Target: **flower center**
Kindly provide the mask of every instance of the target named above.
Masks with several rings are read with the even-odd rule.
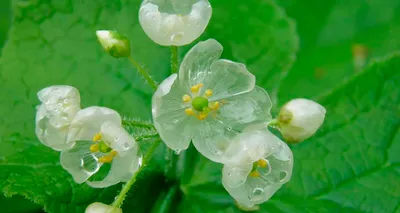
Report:
[[[267,161],[263,159],[259,159],[259,160],[253,163],[253,166],[251,172],[249,174],[250,177],[260,177],[260,173],[258,172],[258,168],[266,168],[268,167],[268,163]]]
[[[207,109],[208,107],[209,102],[207,98],[199,96],[193,99],[192,103],[191,103],[193,108],[198,111],[201,112]]]
[[[189,107],[185,109],[185,113],[190,116],[193,116],[200,120],[203,120],[207,118],[209,114],[216,115],[216,111],[220,108],[221,104],[217,101],[213,102],[209,102],[209,97],[213,95],[213,91],[211,89],[207,89],[203,92],[201,92],[201,89],[204,85],[200,83],[195,85],[190,88],[191,93],[183,95],[182,100],[184,104],[190,104],[190,107]],[[199,94],[199,93],[203,93],[204,94]]]
[[[99,158],[98,157],[98,162],[103,163],[111,163],[113,159],[118,153],[110,147],[102,140],[102,136],[101,133],[97,133],[93,138],[92,141],[93,139],[94,144],[89,147],[91,148],[89,148],[91,152],[99,152],[108,154]]]

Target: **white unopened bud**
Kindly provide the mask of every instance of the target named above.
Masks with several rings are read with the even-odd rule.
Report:
[[[86,208],[85,213],[122,213],[122,209],[118,208],[108,205],[98,202],[96,202],[91,204]]]
[[[130,43],[127,37],[126,37],[115,31],[103,30],[97,30],[96,34],[100,43],[106,52],[110,54],[113,57],[117,58],[126,57],[130,56]]]
[[[317,103],[313,101],[305,99],[294,99],[285,104],[280,111],[278,119],[280,129],[284,139],[290,143],[295,143],[300,142],[308,138],[314,134],[322,124],[324,120],[326,111],[324,107]]]

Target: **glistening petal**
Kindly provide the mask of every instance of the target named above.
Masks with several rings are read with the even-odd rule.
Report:
[[[242,164],[244,165],[236,166],[228,165],[224,165],[223,170],[222,176],[222,180],[223,184],[228,186],[231,187],[237,187],[241,185],[246,182],[248,176],[252,169],[252,164]]]
[[[225,160],[225,153],[233,139],[239,134],[239,132],[231,128],[220,121],[212,118],[207,119],[202,121],[196,125],[196,128],[193,128],[193,143],[197,150],[203,155],[207,158],[215,162],[223,163]]]
[[[135,140],[134,139],[121,125],[114,122],[109,121],[105,121],[101,126],[100,133],[101,131],[102,136],[102,140],[114,150],[118,152],[122,152],[127,151],[131,149],[137,149],[137,145]]]
[[[78,141],[72,148],[62,151],[60,157],[60,161],[63,168],[69,172],[72,176],[75,182],[80,183],[84,182],[99,170],[102,164],[98,163],[97,159],[100,157],[101,153],[96,154],[90,152],[90,147],[93,143],[86,141]]]
[[[120,182],[125,182],[130,180],[135,172],[137,171],[141,163],[142,155],[140,151],[137,146],[136,146],[131,149],[123,152],[118,153],[116,157],[112,161],[111,167],[107,175],[103,180],[99,181],[87,181],[87,184],[95,188],[103,188],[111,186],[116,184]]]
[[[209,99],[212,101],[221,99],[245,93],[250,91],[254,88],[255,84],[255,76],[249,72],[244,64],[235,62],[228,60],[223,59],[219,59],[212,64],[209,75],[208,74],[204,81],[205,88],[213,90],[213,96]]]
[[[94,135],[100,132],[101,126],[105,121],[113,122],[113,123],[121,125],[121,118],[119,114],[115,111],[111,109],[104,107],[92,106],[79,111],[74,118],[71,123],[67,141],[72,143],[79,140],[92,140]]]
[[[221,106],[219,110],[218,117],[222,121],[233,128],[242,130],[245,127],[252,124],[267,124],[272,118],[270,111],[272,107],[272,103],[267,92],[262,88],[257,86],[249,92],[240,95],[229,97],[225,99],[219,100]]]
[[[219,58],[223,50],[222,45],[212,38],[202,42],[197,43],[194,47],[193,46],[185,56],[181,64],[179,71],[179,76],[180,82],[186,84],[190,87],[203,82],[206,76],[210,74],[210,68],[213,63]]]

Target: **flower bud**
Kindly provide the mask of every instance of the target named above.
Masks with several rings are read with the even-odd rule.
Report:
[[[96,202],[91,204],[86,208],[85,213],[122,213],[122,209],[118,208],[108,205],[98,202]]]
[[[126,57],[130,56],[130,43],[128,39],[128,38],[115,31],[103,30],[97,30],[96,34],[100,43],[106,52],[112,56],[112,57],[119,58]]]
[[[278,119],[280,129],[284,139],[290,143],[295,143],[300,142],[308,138],[314,134],[322,124],[324,120],[326,111],[324,107],[317,103],[313,101],[305,99],[294,99],[285,104],[280,111]]]
[[[183,0],[144,0],[139,11],[139,21],[144,31],[154,42],[164,46],[172,46],[170,45],[180,46],[188,44],[192,42],[200,36],[204,31],[211,17],[212,9],[209,2],[206,0],[195,0],[191,1]]]

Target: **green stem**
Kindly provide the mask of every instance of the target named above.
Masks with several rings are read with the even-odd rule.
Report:
[[[152,88],[152,89],[156,90],[157,89],[157,85],[156,83],[151,77],[146,70],[143,69],[138,62],[135,61],[132,56],[128,56],[129,61],[136,67],[138,71],[145,79]]]
[[[178,71],[178,47],[176,46],[171,46],[171,73],[177,73]]]
[[[143,159],[142,164],[138,170],[132,177],[123,187],[121,191],[116,198],[112,205],[114,207],[120,208],[126,196],[126,195],[132,186],[136,181],[138,176],[144,169],[151,158],[153,153],[156,149],[160,143],[160,142],[158,139],[150,148],[145,155]]]
[[[276,119],[272,119],[267,125],[267,127],[270,127],[280,130],[280,125],[278,119],[274,118]]]

